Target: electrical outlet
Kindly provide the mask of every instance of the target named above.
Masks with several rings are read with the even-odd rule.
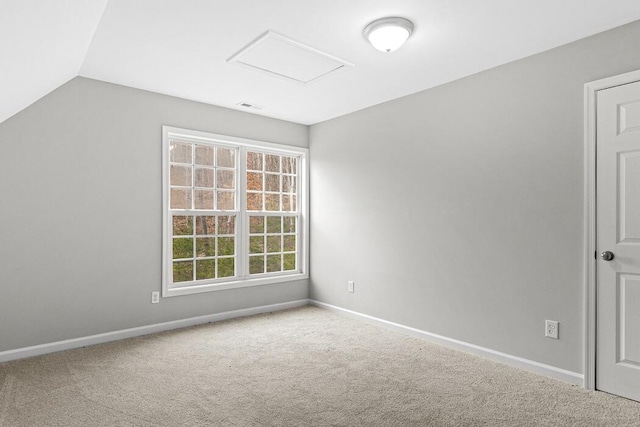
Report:
[[[348,281],[348,292],[350,293],[354,293],[354,281]]]
[[[160,297],[160,293],[157,291],[153,291],[151,295],[151,302],[152,304],[156,304],[159,303]]]
[[[559,323],[556,321],[549,320],[545,320],[545,336],[554,339],[559,339]]]

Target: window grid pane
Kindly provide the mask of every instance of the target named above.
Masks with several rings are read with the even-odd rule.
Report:
[[[169,148],[169,184],[170,188],[169,197],[169,208],[184,210],[213,210],[236,211],[236,203],[237,149],[182,141],[171,141]]]
[[[249,214],[248,218],[249,248],[249,275],[291,271],[295,271],[297,267],[297,255],[298,215],[261,215]]]
[[[171,222],[172,228],[173,282],[186,282],[196,280],[203,280],[227,277],[233,277],[237,275],[235,269],[237,253],[237,229],[236,224],[237,214],[203,213],[188,215],[174,215]]]
[[[298,163],[297,157],[263,153],[256,151],[248,151],[246,162],[247,172],[246,176],[247,186],[247,193],[246,198],[248,211],[285,212],[298,212],[297,195],[297,185]]]

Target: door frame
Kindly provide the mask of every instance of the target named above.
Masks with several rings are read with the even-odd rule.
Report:
[[[584,178],[584,221],[585,231],[584,248],[585,252],[584,279],[584,306],[585,314],[584,337],[584,388],[594,390],[596,386],[596,326],[597,304],[597,265],[596,252],[597,248],[596,185],[597,170],[596,153],[597,142],[596,126],[597,92],[602,90],[635,82],[640,81],[640,70],[631,72],[586,83],[584,87],[584,159],[585,163]]]

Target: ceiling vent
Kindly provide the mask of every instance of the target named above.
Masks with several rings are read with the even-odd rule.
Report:
[[[239,106],[243,108],[258,110],[263,110],[264,108],[263,106],[259,106],[259,105],[246,102],[241,102],[235,105]]]
[[[227,60],[228,63],[232,63],[276,77],[281,78],[301,84],[308,84],[344,67],[354,65],[346,61],[271,31],[267,32],[251,43]]]

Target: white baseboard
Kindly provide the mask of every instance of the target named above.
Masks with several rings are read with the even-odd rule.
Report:
[[[504,353],[403,325],[314,300],[303,299],[294,301],[237,310],[144,326],[105,333],[11,350],[0,352],[0,362],[4,362],[98,344],[202,324],[221,321],[258,314],[283,310],[304,306],[309,304],[338,312],[372,324],[385,327],[439,344],[529,371],[573,384],[583,386],[584,375]]]
[[[307,299],[237,310],[167,322],[116,331],[83,337],[38,345],[0,352],[0,362],[4,362],[56,352],[140,336],[170,330],[247,316],[305,306],[310,303]]]
[[[584,377],[582,374],[533,361],[450,338],[395,323],[357,312],[314,300],[309,300],[309,304],[312,305],[333,310],[369,323],[398,331],[442,345],[476,355],[514,367],[570,383],[576,385],[583,386]]]

